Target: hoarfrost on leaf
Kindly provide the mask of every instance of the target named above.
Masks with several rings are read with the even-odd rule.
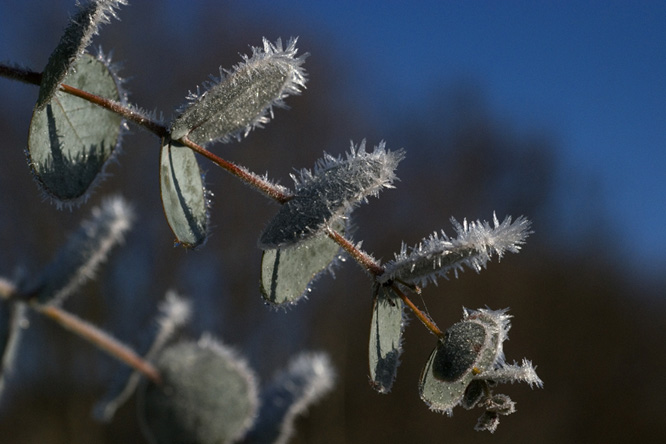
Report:
[[[486,221],[469,222],[465,219],[462,224],[454,219],[451,220],[458,237],[451,238],[442,230],[440,235],[435,232],[415,246],[410,248],[403,244],[400,252],[393,260],[386,264],[386,271],[378,280],[383,283],[393,279],[398,279],[404,282],[424,286],[431,282],[436,283],[438,277],[446,277],[452,271],[456,278],[465,265],[479,273],[495,254],[500,260],[506,252],[517,253],[530,233],[530,222],[522,216],[513,221],[509,215],[500,223],[495,214],[493,214],[493,225]]]
[[[298,176],[293,175],[296,191],[293,197],[282,206],[277,214],[269,223],[260,237],[259,246],[263,249],[280,247],[293,244],[310,237],[319,232],[334,218],[348,216],[356,205],[367,200],[367,196],[375,196],[384,188],[392,188],[392,184],[396,180],[395,169],[404,156],[403,150],[389,151],[385,149],[385,143],[381,142],[371,153],[366,152],[364,140],[358,147],[352,146],[346,158],[336,157],[327,154],[315,164],[314,170],[301,170]]]
[[[273,116],[273,107],[286,107],[284,100],[287,96],[299,94],[305,86],[306,75],[302,66],[307,54],[297,57],[296,38],[290,39],[285,49],[280,38],[274,44],[263,38],[263,48],[252,47],[252,56],[243,55],[243,60],[230,71],[220,69],[220,78],[204,83],[202,93],[198,87],[196,94],[190,93],[187,98],[188,102],[171,125],[171,135],[174,140],[186,137],[197,144],[204,144],[218,140],[224,142],[246,136],[252,129],[264,126]]]

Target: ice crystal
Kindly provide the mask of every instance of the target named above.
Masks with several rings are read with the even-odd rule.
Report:
[[[451,238],[442,230],[440,235],[436,232],[413,247],[409,248],[403,243],[400,253],[395,255],[395,259],[386,264],[384,273],[380,278],[380,282],[386,282],[391,279],[398,279],[407,283],[425,285],[430,282],[436,283],[437,277],[446,277],[452,270],[455,276],[466,266],[478,272],[484,268],[494,254],[501,259],[506,251],[517,253],[529,234],[530,221],[521,216],[513,222],[510,216],[505,218],[501,224],[494,213],[492,226],[488,221],[469,222],[465,219],[462,224],[453,219],[451,220],[458,237]]]

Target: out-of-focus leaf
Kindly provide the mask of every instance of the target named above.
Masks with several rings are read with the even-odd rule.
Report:
[[[25,321],[25,315],[26,307],[24,304],[16,303],[11,304],[4,300],[0,299],[0,399],[2,394],[6,377],[11,372],[18,345],[23,328],[22,325]]]
[[[209,444],[233,442],[244,436],[254,420],[258,407],[258,395],[255,377],[245,362],[228,348],[205,336],[197,342],[179,342],[164,349],[155,362],[162,378],[162,384],[148,382],[141,393],[139,409],[145,435],[154,442],[161,444],[182,444],[186,443]]]
[[[264,299],[272,305],[277,306],[295,303],[309,292],[311,284],[320,273],[327,269],[337,257],[341,247],[324,233],[320,234],[291,246],[264,250],[261,269],[261,291]],[[343,233],[346,225],[342,219],[338,219],[330,226],[336,231]]]
[[[49,102],[35,108],[29,130],[28,147],[29,162],[37,181],[46,194],[61,204],[74,203],[87,196],[87,191],[99,176],[118,143],[122,121],[120,116],[82,99],[58,90]],[[64,83],[102,97],[116,101],[121,98],[116,80],[103,60],[86,54],[79,58],[64,79]]]
[[[369,348],[369,363],[371,383],[374,389],[381,393],[389,393],[397,373],[397,369],[400,363],[399,358],[402,352],[403,312],[403,302],[390,287],[380,286],[374,302],[370,333]]]
[[[163,139],[161,152],[160,173],[161,196],[165,214],[168,222],[176,238],[177,243],[189,248],[193,248],[203,243],[207,235],[208,217],[206,193],[203,183],[202,174],[194,153],[192,150],[176,142]]]
[[[242,443],[263,443],[286,444],[294,433],[294,423],[299,415],[303,414],[309,407],[333,388],[335,374],[329,358],[326,354],[318,353],[303,353],[292,359],[286,369],[281,371],[275,378],[273,382],[262,390],[261,399],[261,407],[257,421]]]
[[[133,216],[133,212],[128,203],[120,197],[106,198],[101,205],[93,209],[90,217],[82,222],[78,230],[72,233],[66,243],[59,250],[52,260],[35,279],[30,280],[21,291],[25,294],[29,294],[43,304],[48,303],[60,303],[79,288],[86,282],[94,277],[100,264],[106,260],[111,250],[124,239],[124,235],[131,227]]]

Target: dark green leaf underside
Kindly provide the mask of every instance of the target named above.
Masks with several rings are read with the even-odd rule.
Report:
[[[65,202],[75,200],[82,197],[101,173],[106,162],[110,157],[118,142],[122,120],[120,116],[82,99],[58,90],[51,100],[43,106],[35,108],[29,130],[28,146],[29,162],[38,182],[46,193],[57,200]],[[120,96],[116,82],[108,68],[103,62],[85,53],[74,65],[74,69],[64,79],[63,83],[118,102]]]
[[[294,303],[309,291],[310,282],[320,273],[327,268],[339,253],[340,246],[323,232],[308,239],[288,247],[263,250],[261,276],[261,291],[264,299],[273,305],[280,305]],[[343,220],[338,219],[331,224],[332,228],[339,232],[343,232],[345,225]]]
[[[461,321],[448,329],[444,341],[440,340],[428,360],[423,370],[419,384],[420,397],[435,411],[449,411],[463,399],[466,389],[475,377],[474,366],[482,371],[491,368],[496,358],[497,343],[499,339],[499,334],[489,332],[487,324],[483,322]]]
[[[194,153],[191,149],[172,141],[163,141],[161,150],[160,171],[160,180],[161,194],[164,211],[168,222],[176,238],[176,242],[186,247],[194,248],[204,242],[206,238],[208,218],[205,188],[204,190],[202,175]]]
[[[403,326],[402,318],[403,312],[403,302],[390,287],[380,287],[374,305],[371,323],[369,347],[369,363],[371,383],[374,389],[381,393],[389,393],[396,376],[399,363],[399,359],[402,349],[401,345]]]

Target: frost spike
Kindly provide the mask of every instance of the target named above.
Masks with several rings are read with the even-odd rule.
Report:
[[[327,154],[315,164],[314,171],[301,170],[299,177],[292,175],[296,185],[296,191],[293,197],[282,206],[277,214],[269,223],[260,237],[259,244],[260,248],[267,249],[288,246],[309,238],[320,232],[334,218],[348,216],[352,209],[360,203],[366,201],[368,196],[375,196],[384,188],[390,188],[396,179],[395,170],[404,156],[403,150],[387,151],[383,141],[370,153],[365,152],[365,139],[358,147],[352,146],[345,159]]]
[[[40,108],[50,101],[75,61],[81,56],[93,37],[98,31],[101,24],[109,22],[111,18],[117,18],[115,9],[122,5],[126,5],[128,0],[91,0],[82,4],[78,4],[79,10],[72,18],[59,43],[51,55],[44,70],[38,98],[37,107]]]
[[[186,136],[192,141],[201,145],[218,140],[224,142],[246,136],[254,127],[261,127],[268,122],[273,115],[273,106],[286,107],[283,100],[289,95],[298,94],[305,87],[306,75],[302,66],[307,54],[296,57],[296,38],[290,39],[285,50],[279,38],[274,45],[264,38],[262,48],[252,47],[252,56],[243,56],[243,61],[234,67],[232,71],[220,71],[220,78],[204,84],[205,92],[190,93],[187,104],[171,126],[171,137],[176,140]]]
[[[395,255],[395,259],[386,264],[386,270],[379,280],[382,284],[391,279],[399,279],[405,282],[424,286],[430,282],[436,283],[437,276],[446,277],[452,270],[457,278],[464,265],[478,272],[482,270],[494,253],[501,259],[505,252],[517,253],[530,233],[530,222],[522,216],[513,221],[509,215],[501,223],[493,213],[493,227],[486,221],[468,222],[464,219],[462,224],[451,218],[457,238],[449,238],[442,229],[441,238],[436,232],[417,245],[409,249],[403,244],[401,252]]]
[[[23,289],[22,293],[37,297],[40,303],[60,303],[88,280],[93,278],[100,263],[105,261],[111,249],[123,240],[125,234],[131,226],[133,215],[131,208],[123,198],[119,197],[105,199],[100,206],[93,209],[90,218],[82,222],[79,229],[73,233],[51,262],[43,271],[32,287]]]

